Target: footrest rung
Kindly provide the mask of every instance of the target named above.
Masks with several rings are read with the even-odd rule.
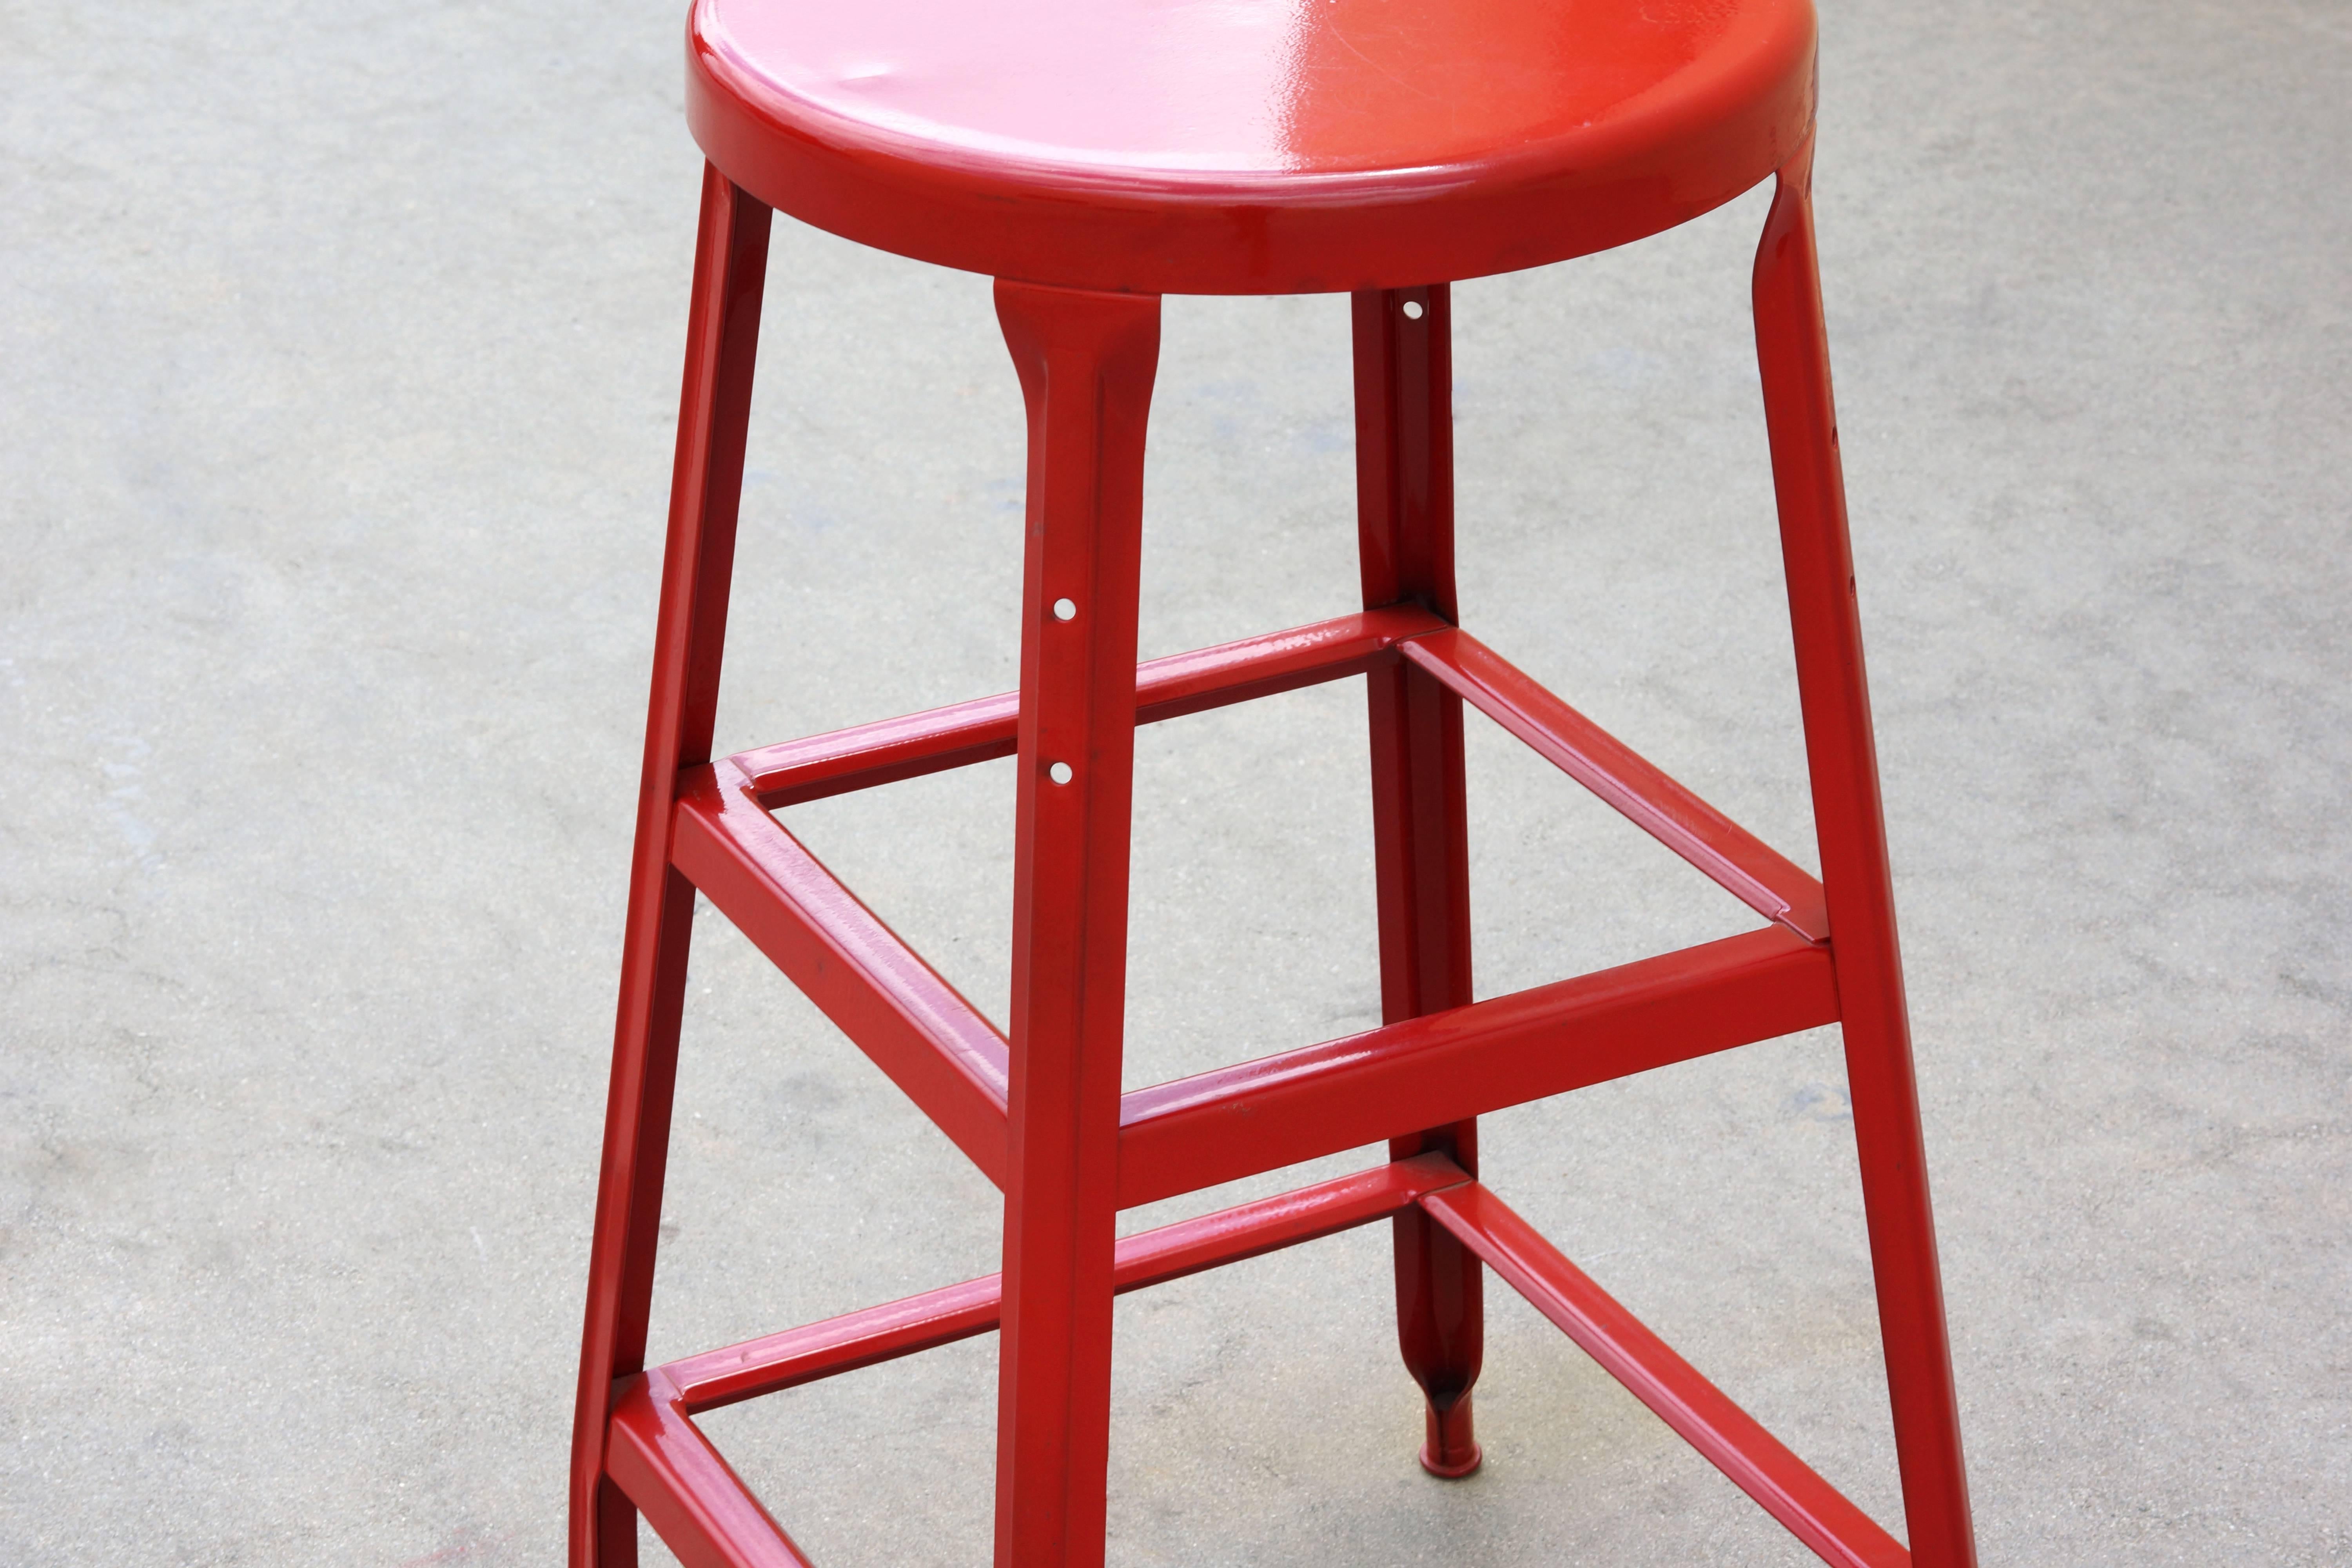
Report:
[[[992,1275],[668,1363],[658,1369],[691,1415],[990,1331],[999,1323],[1001,1276]],[[1123,1293],[1336,1233],[1396,1214],[1428,1194],[1468,1179],[1451,1161],[1434,1153],[1392,1163],[1131,1236],[1118,1242],[1113,1289]]]
[[[1130,1092],[1123,1097],[1118,1202],[1132,1206],[1339,1152],[1834,1021],[1839,1015],[1830,954],[1785,928],[1764,929]]]
[[[1402,657],[1434,678],[1751,909],[1816,943],[1829,940],[1822,889],[1815,879],[1659,769],[1470,635],[1448,627],[1401,646]]]
[[[683,774],[675,817],[672,863],[915,1102],[980,1169],[1001,1186],[1005,1155],[1008,1050],[1005,1040],[985,1016],[876,917],[754,798],[742,771],[726,760]]]
[[[1910,1555],[1899,1542],[1808,1466],[1604,1291],[1516,1213],[1477,1183],[1465,1183],[1422,1198],[1420,1205],[1662,1419],[1823,1560],[1841,1568],[1909,1568]]]
[[[685,1568],[813,1568],[807,1558],[688,1418],[674,1386],[658,1369],[621,1381],[609,1427],[605,1468]]]
[[[805,1557],[694,1424],[694,1414],[990,1331],[1000,1320],[1001,1276],[991,1276],[659,1366],[618,1381],[608,1434],[606,1470],[687,1568],[811,1568]],[[1430,1153],[1131,1236],[1117,1243],[1113,1289],[1121,1293],[1258,1255],[1383,1218],[1470,1178],[1444,1155]]]

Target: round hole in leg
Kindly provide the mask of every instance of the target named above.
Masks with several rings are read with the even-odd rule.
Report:
[[[1067,763],[1057,762],[1051,764],[1047,771],[1049,778],[1057,785],[1069,784],[1074,776],[1074,771]]]
[[[1402,313],[1410,320],[1420,320],[1424,312],[1424,308],[1419,301],[1407,300],[1402,305]]]
[[[1051,611],[1058,621],[1067,622],[1074,619],[1076,613],[1076,605],[1073,600],[1066,597],[1055,599]]]

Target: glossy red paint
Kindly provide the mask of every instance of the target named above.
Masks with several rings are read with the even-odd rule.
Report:
[[[1755,261],[1753,309],[1795,647],[1801,711],[1828,916],[1835,931],[1840,1012],[1906,1508],[1915,1556],[1924,1568],[1967,1568],[1975,1554],[1896,931],[1815,249],[1811,199],[1811,139],[1781,175]]]
[[[1368,670],[1368,716],[1383,1021],[1389,1026],[1467,1006],[1473,1000],[1466,813],[1461,700],[1414,664],[1400,658]],[[1360,579],[1365,605],[1417,605],[1449,626],[1455,620],[1449,289],[1437,286],[1359,292],[1351,299]],[[1418,1210],[1398,1215],[1392,1227],[1401,1354],[1426,1397],[1423,1468],[1444,1479],[1468,1476],[1481,1463],[1470,1397],[1483,1358],[1483,1275],[1475,1258]],[[1471,1115],[1431,1124],[1424,1101],[1411,1130],[1389,1125],[1392,1160],[1441,1152],[1475,1174],[1478,1129]],[[1251,1141],[1279,1148],[1278,1122],[1259,1121]]]
[[[812,1568],[807,1559],[689,1418],[667,1377],[659,1370],[622,1378],[614,1388],[610,1423],[609,1480],[646,1519],[685,1568]],[[635,1561],[635,1518],[628,1517],[630,1534],[625,1547],[615,1533],[603,1542],[603,1562]]]
[[[1843,1568],[1899,1568],[1911,1560],[1902,1547],[1640,1322],[1499,1200],[1444,1156],[1432,1153],[1147,1232],[1118,1243],[1113,1287],[1121,1293],[1334,1233],[1400,1212],[1420,1212],[1473,1252],[1824,1560]],[[677,1361],[622,1381],[614,1420],[614,1475],[687,1563],[798,1568],[805,1559],[690,1420],[696,1414],[990,1331],[1000,1321],[1001,1276],[991,1276],[788,1332]]]
[[[1467,634],[1450,630],[1400,645],[1401,654],[1559,768],[1756,911],[1813,942],[1827,942],[1828,927],[1819,882]]]
[[[795,216],[864,244],[968,270],[1070,286],[1150,292],[1276,293],[1406,288],[1535,266],[1615,246],[1686,221],[1756,184],[1794,153],[1812,116],[1813,14],[1804,0],[1539,5],[1515,0],[1024,0],[965,10],[917,0],[696,0],[688,26],[688,118],[702,148],[741,185]]]
[[[999,1323],[1002,1275],[992,1275],[677,1362],[660,1368],[689,1415],[992,1331]],[[1121,1294],[1337,1233],[1403,1211],[1426,1194],[1469,1179],[1443,1155],[1390,1163],[1305,1188],[1136,1234],[1116,1244],[1113,1290]]]
[[[1469,1183],[1427,1195],[1419,1205],[1664,1421],[1824,1560],[1842,1568],[1898,1568],[1911,1560],[1902,1546],[1706,1380],[1511,1210],[1478,1184]]]
[[[740,753],[729,760],[749,778],[760,804],[769,810],[1014,754],[1019,694],[1013,692]],[[1405,639],[1446,625],[1412,605],[1391,606],[1147,662],[1137,668],[1137,723],[1156,722],[1360,673]]]
[[[1155,1201],[1386,1138],[1406,1142],[1417,1122],[1459,1125],[1469,1117],[1836,1020],[1833,970],[1827,955],[1782,929],[1760,931],[1387,1026],[1373,1031],[1137,1090],[1123,1099],[1119,1195],[1126,1205]]]
[[[712,163],[707,171],[583,1349],[572,1474],[573,1568],[632,1568],[638,1510],[693,1568],[799,1568],[803,1557],[692,1424],[695,1412],[999,1330],[998,1568],[1097,1568],[1102,1560],[1112,1295],[1381,1218],[1392,1222],[1401,1352],[1429,1411],[1422,1463],[1444,1477],[1475,1468],[1484,1268],[1493,1268],[1825,1560],[1854,1568],[1972,1568],[1974,1556],[1902,987],[1810,216],[1812,16],[1801,0],[1539,6],[1508,0],[1023,0],[968,16],[904,0],[829,9],[808,0],[697,0],[690,25],[689,116]],[[1448,280],[1614,245],[1690,217],[1777,170],[1780,184],[1756,260],[1754,308],[1822,875],[1817,882],[1459,628],[1454,572]],[[868,243],[998,275],[997,310],[1024,387],[1030,441],[1020,691],[712,761],[709,752],[769,221],[764,201]],[[1843,1029],[1911,1549],[1872,1524],[1475,1182],[1481,1113],[1834,1020]],[[649,1370],[643,1363],[693,897],[698,889],[796,982],[1005,1194],[1003,1273]],[[1134,726],[1354,675],[1368,688],[1382,1026],[1123,1095],[1119,1089]],[[1139,666],[1134,660],[1144,438],[1163,291],[1270,291],[1353,289],[1362,612]],[[1773,923],[1747,934],[1481,1002],[1471,990],[1463,704],[1472,704]],[[1001,1032],[843,887],[770,813],[779,807],[1005,755],[1017,757],[1013,1013]],[[1391,1160],[1378,1169],[1118,1241],[1117,1211],[1381,1140]]]
[[[635,1513],[610,1479],[604,1454],[615,1381],[643,1366],[693,909],[693,887],[672,862],[670,832],[677,772],[709,759],[771,216],[715,168],[706,168],[623,961],[616,1031],[590,1269],[572,1464],[571,1552],[572,1563],[628,1568],[636,1562]]]
[[[766,1338],[691,1357],[620,1380],[612,1423],[612,1477],[689,1568],[805,1568],[805,1558],[690,1420],[696,1414],[976,1335],[999,1327],[1002,1276],[991,1276]],[[1327,1236],[1412,1208],[1419,1200],[1469,1181],[1466,1174],[1441,1155],[1390,1164],[1130,1237],[1117,1244],[1112,1289],[1122,1293]]]
[[[751,797],[748,784],[728,762],[681,772],[672,852],[677,868],[890,1077],[991,1179],[1003,1184],[1009,1074],[1006,1042],[983,1016],[914,953]]]
[[[1011,1055],[999,1388],[996,1559],[1001,1564],[1101,1563],[1109,1416],[1112,1278],[1115,1243],[1144,434],[1159,344],[1159,298],[1053,289],[999,281],[996,306],[1027,405],[1029,455],[1015,833]],[[1066,623],[1050,607],[1066,597],[1077,608]]]

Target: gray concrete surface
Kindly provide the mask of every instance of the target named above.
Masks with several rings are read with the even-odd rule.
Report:
[[[567,1422],[696,191],[671,4],[8,5],[0,16],[0,1561],[12,1564],[523,1564],[558,1560]],[[2352,1562],[2352,1009],[2347,500],[2352,13],[2336,0],[1827,4],[1821,189],[1825,268],[1958,1370],[1989,1564],[2313,1564]],[[1756,196],[1635,250],[1458,290],[1465,606],[1487,639],[1792,851],[1809,836],[1743,297]],[[1803,1553],[1525,1309],[1496,1293],[1480,1478],[1447,1488],[1412,1468],[1416,1409],[1390,1343],[1381,1236],[1364,1232],[1129,1300],[1121,1308],[1111,1559],[1118,1564],[1787,1563]],[[1020,426],[984,285],[783,226],[777,238],[723,743],[749,744],[1002,688],[1013,675]],[[1807,1036],[1491,1119],[1490,1180],[1835,1480],[1899,1525],[1835,1040]],[[984,1270],[996,1245],[992,1194],[856,1054],[714,919],[698,954],[655,1348],[674,1354]],[[1150,732],[1142,743],[1130,1077],[1144,1080],[1360,1026],[1375,1005],[1360,704],[1329,688]],[[1344,609],[1352,582],[1342,305],[1171,300],[1152,449],[1144,644],[1167,652]],[[823,1563],[971,1565],[986,1556],[992,1341],[713,1416],[711,1429]],[[1739,928],[1743,914],[1488,729],[1473,737],[1480,989],[1487,994]],[[1010,782],[1002,765],[798,813],[809,840],[972,995],[1003,1007]]]

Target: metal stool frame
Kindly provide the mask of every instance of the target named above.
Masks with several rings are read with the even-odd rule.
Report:
[[[1144,435],[1159,339],[1159,298],[999,281],[996,304],[1025,393],[1030,447],[1020,691],[714,760],[710,754],[771,210],[707,167],[584,1343],[572,1480],[574,1568],[634,1564],[639,1510],[689,1568],[782,1568],[806,1561],[693,1424],[700,1412],[995,1329],[1001,1333],[998,1568],[1090,1568],[1102,1561],[1113,1295],[1383,1218],[1393,1223],[1402,1350],[1429,1406],[1423,1465],[1443,1476],[1476,1467],[1469,1392],[1480,1368],[1482,1268],[1495,1270],[1823,1560],[1857,1568],[1966,1568],[1974,1556],[1899,960],[1815,261],[1809,138],[1782,169],[1754,268],[1754,310],[1822,875],[1817,882],[1458,628],[1454,581],[1448,289],[1369,289],[1352,296],[1363,612],[1138,666],[1136,631]],[[1833,1021],[1843,1035],[1911,1549],[1873,1522],[1650,1332],[1477,1181],[1476,1115]],[[826,1012],[1006,1194],[1003,1273],[652,1368],[643,1364],[695,892],[700,890]],[[1360,673],[1369,685],[1383,1026],[1369,1032],[1121,1095],[1119,1084],[1134,726]],[[1468,701],[1763,916],[1763,930],[1479,1003],[1471,996],[1461,706]],[[1019,757],[1013,1008],[1009,1040],[866,910],[770,814],[781,806],[1009,754]],[[1385,1139],[1388,1164],[1116,1241],[1117,1211]]]

